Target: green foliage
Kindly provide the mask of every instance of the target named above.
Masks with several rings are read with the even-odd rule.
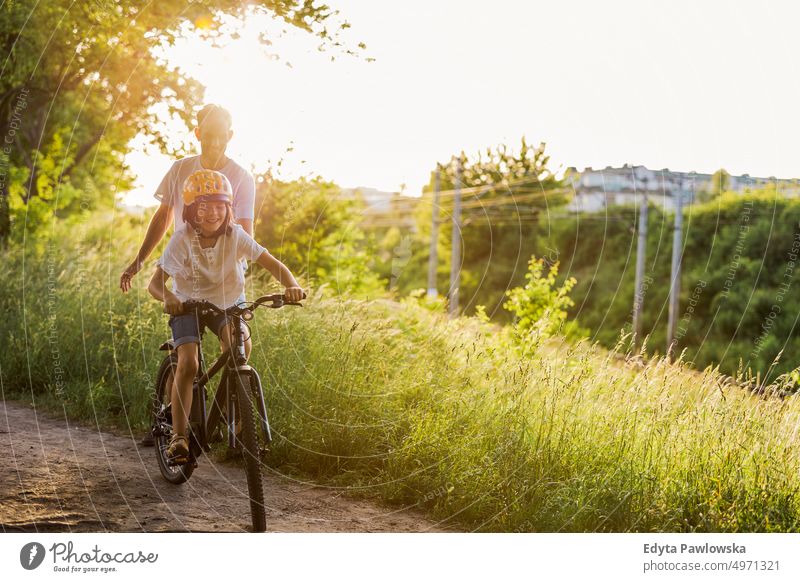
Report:
[[[141,289],[127,295],[122,295],[107,273],[118,273],[124,267],[123,260],[140,239],[143,226],[140,219],[112,219],[111,213],[84,220],[59,221],[53,228],[27,240],[25,246],[12,245],[1,254],[8,275],[0,279],[0,307],[6,315],[0,323],[0,369],[6,398],[12,394],[32,396],[39,403],[50,401],[74,416],[92,419],[100,423],[126,423],[143,428],[158,345],[168,334],[159,305]]]
[[[729,190],[731,177],[729,173],[723,169],[719,169],[712,175],[711,186],[711,191],[714,197],[718,196]]]
[[[507,291],[508,300],[503,307],[515,315],[513,327],[515,340],[526,350],[531,344],[536,345],[543,339],[560,332],[566,335],[577,335],[578,331],[574,325],[566,327],[567,310],[575,304],[568,295],[577,282],[574,278],[568,278],[559,287],[557,284],[558,262],[549,266],[545,275],[545,260],[532,256],[528,264],[529,268],[526,278],[527,282],[524,287],[518,287]],[[485,309],[478,313],[485,317]],[[564,333],[568,330],[569,334]]]
[[[173,0],[116,2],[111,0],[93,0],[88,2],[19,0],[0,4],[0,37],[5,61],[0,79],[0,137],[2,150],[0,194],[0,244],[5,243],[13,230],[17,239],[52,222],[53,217],[113,204],[115,192],[127,190],[131,179],[123,159],[130,140],[140,132],[171,154],[164,113],[190,125],[194,107],[202,99],[202,87],[159,57],[155,49],[171,44],[181,35],[198,31],[214,42],[225,36],[219,25],[226,15],[242,18],[254,10],[269,11],[290,24],[313,33],[332,44],[335,27],[326,27],[333,12],[313,0],[262,0],[258,2]],[[193,23],[203,21],[204,28]]]
[[[446,164],[436,164],[440,169],[440,190],[444,192],[438,210],[440,225],[437,242],[438,261],[437,272],[439,289],[448,289],[449,283],[452,231],[453,189],[455,182],[456,162],[460,161],[462,167],[460,182],[463,188],[473,188],[478,190],[464,197],[462,216],[462,264],[460,294],[461,305],[465,313],[473,313],[477,305],[483,305],[490,317],[503,320],[502,304],[505,299],[504,290],[523,283],[525,275],[527,259],[532,253],[525,248],[534,237],[538,227],[537,219],[541,219],[551,207],[565,204],[567,199],[559,188],[561,184],[548,168],[549,157],[545,152],[545,143],[532,148],[523,137],[517,150],[503,144],[470,157],[463,153]],[[426,285],[430,244],[435,172],[431,172],[430,181],[415,212],[416,228],[409,245],[411,251],[407,266],[396,280],[396,287],[402,294]]]
[[[439,295],[433,296],[428,296],[426,289],[417,289],[408,294],[409,295],[401,299],[401,303],[414,305],[420,307],[429,311],[442,314],[447,313],[447,299]],[[482,312],[485,316],[485,311]]]
[[[259,210],[255,226],[255,238],[295,272],[300,274],[313,286],[327,285],[337,294],[377,297],[385,292],[385,284],[371,268],[372,261],[366,249],[364,233],[358,227],[361,218],[362,204],[356,199],[343,197],[339,187],[320,178],[283,182],[262,175],[258,182],[256,206]]]
[[[725,169],[719,169],[711,176],[711,183],[708,190],[706,191],[699,192],[697,198],[699,202],[707,202],[713,200],[729,190],[731,178],[730,174]]]
[[[718,364],[723,372],[734,375],[741,367],[752,369],[761,383],[798,366],[795,357],[800,348],[796,315],[800,310],[800,296],[796,293],[800,244],[800,200],[785,198],[772,189],[743,195],[728,193],[706,204],[699,204],[686,208],[680,306],[677,329],[678,351],[686,350],[686,358],[700,368]],[[592,330],[593,337],[609,348],[618,344],[621,330],[630,332],[635,270],[637,212],[632,208],[619,207],[610,212],[620,219],[606,219],[601,215],[581,215],[556,222],[535,244],[539,249],[556,248],[567,274],[578,279],[572,295],[576,305],[570,312],[581,325]],[[666,344],[667,305],[672,245],[672,215],[651,207],[649,219],[642,328],[651,349],[657,350]]]

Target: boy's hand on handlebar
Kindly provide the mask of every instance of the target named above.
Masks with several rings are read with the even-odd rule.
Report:
[[[287,302],[295,303],[300,301],[305,298],[305,294],[302,288],[298,287],[287,287],[284,294]]]
[[[164,304],[164,312],[171,315],[180,315],[183,311],[183,304],[174,294],[170,293],[165,295]]]

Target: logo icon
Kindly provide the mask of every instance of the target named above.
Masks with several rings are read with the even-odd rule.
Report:
[[[23,568],[27,570],[32,570],[41,565],[45,557],[45,549],[43,545],[37,542],[30,542],[23,546],[20,552],[20,562]]]

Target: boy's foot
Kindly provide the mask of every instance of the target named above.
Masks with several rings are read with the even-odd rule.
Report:
[[[140,443],[142,446],[149,447],[155,445],[155,441],[152,428],[151,428],[141,440]]]
[[[189,458],[189,445],[187,437],[182,435],[174,434],[171,438],[169,445],[166,452],[168,458],[176,464],[184,464],[188,462]]]

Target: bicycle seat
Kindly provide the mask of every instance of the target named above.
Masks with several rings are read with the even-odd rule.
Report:
[[[159,347],[159,350],[164,351],[174,351],[175,349],[174,342],[173,340],[169,340],[165,342]]]

